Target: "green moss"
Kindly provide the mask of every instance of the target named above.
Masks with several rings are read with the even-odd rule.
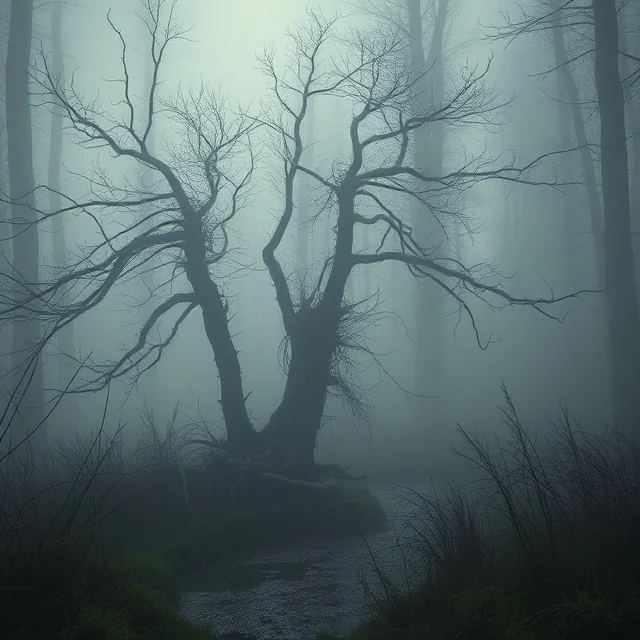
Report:
[[[213,637],[208,631],[194,626],[180,616],[174,604],[166,594],[143,585],[134,583],[124,583],[118,591],[102,594],[99,598],[85,601],[79,608],[73,624],[61,636],[66,640],[117,640],[143,640],[150,637],[159,640],[204,640]]]
[[[592,640],[607,638],[624,640],[637,636],[640,628],[640,590],[636,585],[617,597],[600,589],[580,589],[566,596],[549,617],[549,629],[553,632],[554,640]]]
[[[171,568],[163,558],[148,554],[115,558],[104,564],[87,558],[65,559],[65,572],[61,571],[59,559],[44,556],[29,565],[29,576],[23,575],[20,580],[14,575],[14,585],[21,588],[14,593],[26,593],[28,597],[19,602],[14,598],[3,601],[3,630],[14,637],[32,640],[47,640],[55,638],[66,640],[145,640],[150,637],[159,640],[206,640],[214,637],[210,632],[193,625],[181,617],[176,603],[177,579]]]
[[[447,629],[460,640],[490,640],[499,637],[509,640],[523,638],[522,622],[526,617],[525,610],[512,591],[508,592],[504,588],[494,585],[486,586],[473,586],[464,590],[453,598],[446,624]]]
[[[122,556],[110,561],[109,568],[116,576],[119,581],[131,584],[141,584],[166,595],[172,598],[176,597],[178,593],[178,579],[174,571],[166,559],[157,554],[146,553]]]

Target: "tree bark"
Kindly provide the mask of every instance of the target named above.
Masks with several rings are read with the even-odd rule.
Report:
[[[6,126],[6,103],[5,86],[2,86],[2,94],[1,98],[3,109],[0,119],[0,191],[5,195],[10,193],[8,173]],[[2,355],[0,362],[0,371],[4,376],[4,372],[10,368],[10,358],[12,338],[12,330],[10,325],[0,327],[0,348]],[[6,2],[0,2],[0,65],[6,70],[6,59],[7,31],[4,25],[8,23],[9,17],[8,8]],[[0,277],[10,271],[8,265],[12,264],[12,251],[11,242],[6,240],[0,244]],[[11,228],[7,224],[11,219],[10,208],[3,200],[0,204],[0,219],[7,229]]]
[[[330,382],[331,364],[337,343],[337,321],[324,315],[320,307],[300,311],[296,318],[296,327],[290,336],[290,356],[284,393],[280,403],[261,433],[264,449],[273,451],[278,461],[288,460],[296,463],[301,477],[308,477],[313,469],[317,435],[321,427],[328,386]]]
[[[149,113],[149,98],[153,87],[155,68],[153,57],[150,52],[145,55],[144,86],[140,110],[142,116],[141,128],[145,130],[148,123]],[[148,317],[153,308],[154,276],[153,268],[157,266],[158,260],[151,258],[141,276],[140,286],[142,299],[146,301],[141,310],[144,317]],[[153,402],[153,396],[157,389],[156,378],[156,367],[152,367],[145,375],[140,384],[140,394],[145,401]],[[145,193],[153,193],[153,172],[149,167],[142,172],[141,179]],[[150,129],[146,144],[147,148],[151,154],[155,154],[155,126]],[[149,34],[146,28],[141,28],[141,41],[145,42],[147,47],[151,46],[148,40]],[[141,219],[152,211],[141,210]],[[148,222],[140,227],[143,231],[150,226]],[[158,114],[150,114],[154,117]]]
[[[35,209],[31,111],[29,96],[29,70],[33,21],[33,0],[12,0],[6,71],[6,91],[7,137],[13,239],[13,270],[27,282],[37,284],[39,264],[39,245]],[[32,348],[39,343],[41,330],[37,317],[13,323],[13,358],[15,371],[23,368]],[[39,357],[35,367],[35,372],[27,393],[22,396],[23,405],[21,429],[32,430],[43,419],[42,400],[43,378],[41,361]],[[45,433],[41,427],[38,440],[43,440]]]
[[[605,275],[607,287],[607,312],[612,394],[615,421],[621,427],[629,431],[640,423],[640,404],[638,393],[640,386],[640,312],[636,291],[634,260],[631,239],[628,154],[626,138],[624,95],[618,65],[618,26],[615,0],[592,0],[595,26],[595,79],[600,112],[602,185],[604,212],[604,233]]]
[[[561,65],[566,64],[566,56],[562,23],[552,30],[553,47],[556,68],[557,108],[560,146],[563,151],[572,147],[571,122],[570,101],[566,83],[563,79],[563,69]],[[577,210],[574,189],[569,193],[562,194],[562,206],[565,268],[564,279],[568,291],[580,289],[579,274],[579,267],[577,263],[576,231],[576,218]],[[570,157],[565,153],[560,159],[560,173],[561,181],[567,183],[572,181],[572,169]]]

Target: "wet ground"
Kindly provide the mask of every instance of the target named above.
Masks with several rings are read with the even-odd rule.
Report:
[[[373,490],[387,510],[390,526],[386,531],[358,538],[329,541],[311,541],[296,546],[260,552],[239,560],[227,567],[220,567],[191,577],[180,599],[181,610],[188,619],[209,625],[221,640],[312,640],[322,633],[345,633],[368,616],[363,578],[375,582],[371,553],[375,555],[378,566],[401,580],[402,565],[393,525],[396,504],[391,490]]]

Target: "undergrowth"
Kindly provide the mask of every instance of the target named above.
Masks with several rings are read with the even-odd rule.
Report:
[[[492,440],[459,427],[463,448],[453,449],[479,471],[480,480],[466,487],[452,484],[444,491],[421,494],[407,489],[400,497],[411,509],[402,524],[407,542],[403,542],[404,582],[395,583],[378,567],[375,582],[366,585],[372,618],[349,635],[351,640],[419,639],[442,640],[629,640],[640,637],[640,451],[636,445],[613,428],[599,434],[587,433],[564,410],[550,437],[535,439],[520,419],[505,389],[505,434]]]
[[[384,509],[366,488],[344,482],[334,498],[313,503],[272,504],[237,496],[207,455],[211,443],[201,429],[192,427],[178,428],[174,417],[161,434],[148,413],[136,445],[125,446],[124,427],[108,435],[105,425],[106,406],[102,423],[95,433],[35,450],[29,439],[14,447],[2,440],[13,417],[6,412],[0,418],[0,615],[1,637],[31,640],[140,640],[149,638],[170,640],[212,638],[211,633],[187,622],[180,616],[177,604],[178,583],[181,573],[263,545],[285,543],[315,535],[355,534],[385,525]]]

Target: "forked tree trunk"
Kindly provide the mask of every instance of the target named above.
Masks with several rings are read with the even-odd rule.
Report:
[[[339,331],[342,314],[342,305],[348,280],[352,269],[352,254],[354,235],[353,217],[354,211],[355,190],[343,185],[342,193],[338,197],[338,217],[335,256],[323,295],[317,307],[297,313],[295,326],[290,333],[290,357],[285,388],[281,402],[266,426],[259,434],[262,449],[269,450],[296,464],[302,477],[312,475],[314,468],[314,453],[318,434],[321,428],[328,387],[331,383],[332,363],[339,344]]]
[[[281,401],[261,434],[262,448],[273,452],[276,458],[296,463],[301,476],[306,477],[313,468],[317,435],[321,427],[330,375],[332,357],[336,347],[337,323],[328,317],[317,307],[300,312],[297,317],[297,326],[290,338],[290,356],[284,393]]]
[[[604,236],[605,274],[607,289],[607,314],[613,407],[615,418],[620,427],[629,430],[640,426],[640,405],[638,393],[640,386],[640,312],[636,292],[634,259],[631,239],[628,154],[626,137],[624,96],[618,67],[618,26],[615,0],[593,0],[595,31],[595,75],[600,114],[602,186],[604,209]]]

